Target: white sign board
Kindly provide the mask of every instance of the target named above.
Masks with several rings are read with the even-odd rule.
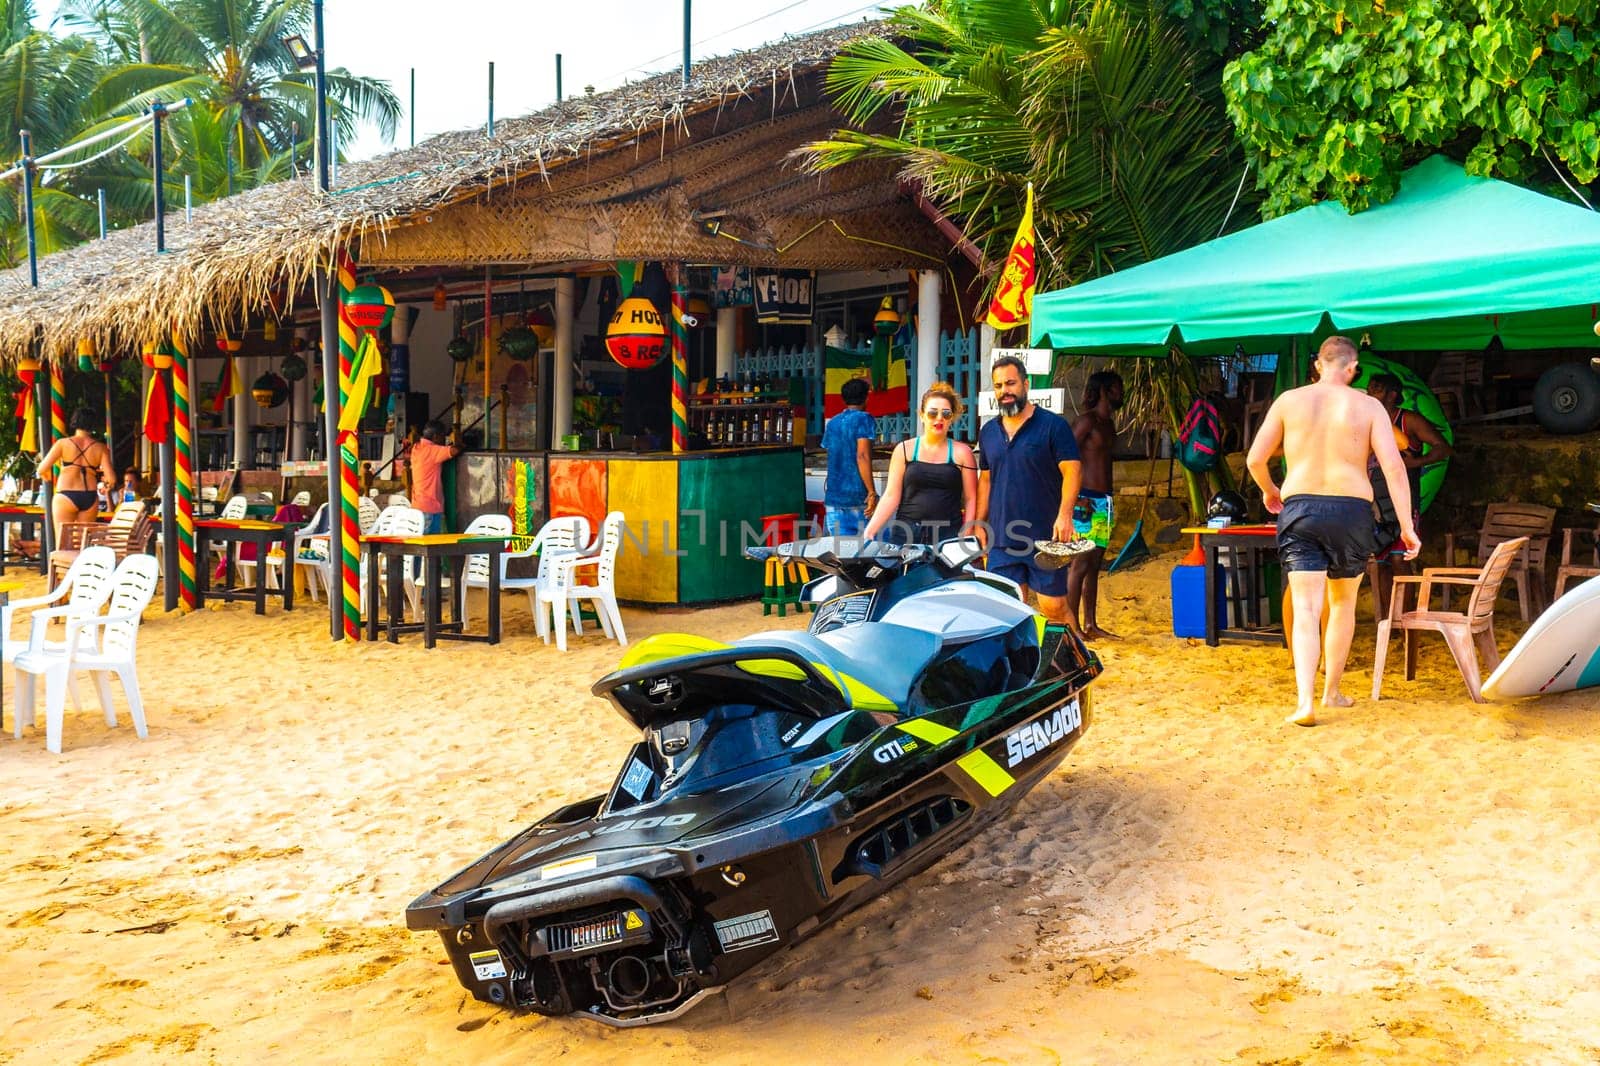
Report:
[[[1065,390],[1060,388],[1030,390],[1029,399],[1038,406],[1067,418]],[[999,415],[998,402],[992,390],[988,390],[980,394],[978,408],[980,421],[986,421]]]
[[[1014,349],[996,348],[991,350],[989,360],[991,366],[999,358],[1008,356],[1022,360],[1030,376],[1048,376],[1053,374],[1053,349],[1018,348]]]

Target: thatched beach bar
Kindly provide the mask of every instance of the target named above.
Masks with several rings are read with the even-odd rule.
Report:
[[[69,363],[81,340],[116,358],[170,345],[181,355],[192,427],[189,491],[231,469],[238,484],[309,490],[314,508],[327,494],[319,346],[341,343],[320,333],[318,270],[343,278],[344,293],[381,291],[396,310],[387,326],[370,330],[384,353],[377,398],[347,448],[363,487],[398,485],[405,435],[431,418],[452,425],[468,448],[447,482],[449,529],[490,510],[513,514],[525,533],[553,514],[626,512],[631,533],[618,567],[619,595],[641,603],[711,602],[756,594],[761,572],[737,554],[764,516],[805,511],[804,444],[821,431],[825,382],[823,337],[870,338],[885,309],[905,325],[900,386],[934,377],[941,325],[956,331],[972,265],[953,254],[948,225],[884,163],[866,161],[811,175],[791,156],[843,123],[824,92],[825,67],[847,42],[879,30],[868,23],[809,34],[696,66],[686,87],[677,73],[564,101],[525,118],[433,138],[412,148],[346,167],[327,195],[306,176],[255,189],[168,218],[165,252],[157,253],[148,224],[43,259],[37,290],[18,283],[0,316],[0,357]],[[213,401],[231,375],[261,388]]]

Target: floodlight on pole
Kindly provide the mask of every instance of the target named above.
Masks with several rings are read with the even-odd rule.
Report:
[[[301,35],[296,34],[283,38],[283,42],[290,53],[297,69],[304,70],[314,69],[317,64],[318,56],[316,50],[311,47]]]

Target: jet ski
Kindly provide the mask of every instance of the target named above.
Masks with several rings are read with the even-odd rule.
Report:
[[[459,982],[479,1001],[547,1015],[578,1014],[620,1027],[671,1021],[746,971],[934,862],[1004,815],[1063,760],[1090,724],[1090,685],[1102,666],[1078,639],[1026,606],[1015,583],[972,567],[981,550],[975,538],[906,547],[848,537],[825,537],[746,551],[754,558],[780,557],[819,572],[801,595],[815,609],[809,629],[759,633],[728,644],[686,634],[654,635],[629,648],[618,669],[592,686],[641,732],[608,791],[558,809],[415,900],[405,912],[408,928],[437,930]]]

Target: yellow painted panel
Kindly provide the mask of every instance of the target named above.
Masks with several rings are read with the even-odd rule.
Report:
[[[678,594],[678,558],[672,554],[677,545],[678,466],[677,462],[611,459],[607,469],[608,510],[621,511],[625,517],[625,532],[618,560],[617,591],[619,599],[650,603],[677,603]]]

